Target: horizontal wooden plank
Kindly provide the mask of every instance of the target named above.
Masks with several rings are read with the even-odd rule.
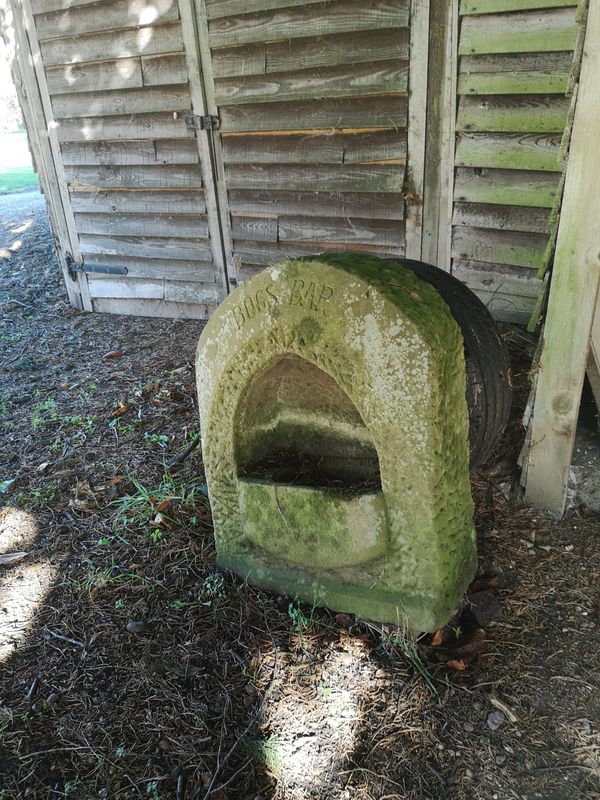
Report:
[[[31,0],[31,7],[34,14],[44,13],[52,11],[63,10],[79,6],[88,5],[99,2],[96,0]]]
[[[219,17],[273,10],[280,8],[308,5],[312,3],[322,3],[324,0],[207,0],[206,5],[206,11],[208,19],[213,19]]]
[[[183,43],[180,23],[178,22],[152,26],[51,39],[40,44],[44,66],[90,62],[106,59],[119,59],[133,56],[183,52]]]
[[[460,74],[458,78],[458,94],[465,94],[565,94],[569,81],[569,72],[553,73],[529,71],[525,72],[501,73],[497,74],[485,73],[476,73]]]
[[[459,54],[489,53],[544,52],[569,51],[574,49],[578,30],[575,7],[568,7],[538,11],[487,16],[466,16],[462,17],[459,47]]]
[[[501,73],[548,73],[549,75],[567,73],[571,70],[574,55],[570,52],[550,52],[486,54],[467,56],[462,56],[459,61],[459,72],[465,75],[489,73],[493,75]]]
[[[209,238],[207,217],[203,215],[156,214],[122,213],[77,213],[75,217],[76,227],[80,234],[92,234],[104,236],[162,236],[176,238]]]
[[[490,292],[474,288],[472,290],[486,307],[494,319],[505,322],[513,323],[525,326],[528,323],[535,306],[536,302],[534,298],[508,294],[498,291]]]
[[[535,96],[487,96],[483,97],[461,96],[459,104],[456,127],[458,131],[503,132],[544,132],[551,133],[564,131],[570,104],[569,98],[550,95],[537,95]]]
[[[539,269],[542,265],[549,236],[543,234],[527,233],[503,230],[495,230],[461,227],[455,227],[452,236],[452,257],[462,260],[471,260],[524,267],[534,270]]]
[[[324,165],[316,166],[306,165],[280,164],[267,166],[252,164],[250,165],[228,165],[225,170],[228,187],[232,189],[281,189],[286,190],[292,188],[297,191],[330,191],[375,192],[402,192],[404,177],[404,164],[341,165],[337,166]]]
[[[61,150],[64,165],[104,165],[108,166],[125,165],[168,164],[198,164],[198,155],[197,142],[193,139],[182,139],[178,140],[105,141],[95,142],[66,142],[62,144]]]
[[[265,215],[259,216],[240,215],[232,214],[231,219],[231,228],[234,239],[245,239],[259,241],[267,241],[276,242],[278,239],[278,222],[277,217],[270,217]]]
[[[459,167],[456,171],[454,194],[455,201],[464,202],[551,208],[554,203],[555,194],[559,183],[559,176],[553,173],[512,170],[476,169]]]
[[[37,34],[41,40],[98,31],[132,27],[137,28],[142,26],[155,24],[159,21],[170,21],[179,19],[178,0],[113,0],[107,4],[79,5],[68,9],[38,14],[35,19]]]
[[[292,103],[283,102],[233,106],[222,106],[221,111],[221,132],[304,130],[372,128],[405,128],[407,119],[407,101],[405,96],[385,95],[374,97],[300,101]]]
[[[215,19],[209,22],[209,41],[211,48],[249,44],[257,42],[283,40],[374,29],[408,27],[409,16],[407,0],[371,0],[370,4],[358,5],[352,0],[334,0],[319,5],[305,4],[295,7]]]
[[[143,56],[141,60],[142,67],[143,83],[146,86],[188,84],[188,74],[186,60],[184,54],[174,54],[172,55],[150,56]]]
[[[231,189],[228,194],[231,213],[262,214],[277,215],[282,214],[308,216],[335,216],[401,220],[404,216],[404,202],[400,193],[394,194],[361,193],[347,192],[307,192]]]
[[[166,258],[160,259],[146,259],[123,256],[88,254],[85,259],[85,268],[120,267],[127,269],[127,276],[133,278],[145,278],[210,283],[215,283],[215,268],[211,261],[190,261],[174,260]]]
[[[510,11],[516,11],[540,9],[545,9],[555,7],[560,7],[577,6],[579,0],[461,0],[460,7],[460,14],[483,14],[496,13]]]
[[[170,302],[159,300],[147,300],[112,298],[95,298],[93,302],[93,311],[100,313],[111,313],[130,316],[171,318],[178,319],[191,319],[206,320],[214,310],[215,306],[211,304],[201,304]]]
[[[276,243],[247,240],[236,240],[234,244],[234,256],[241,264],[243,269],[248,265],[257,265],[264,266],[276,263],[284,259],[301,255],[308,255],[331,250],[348,250],[368,253],[382,256],[389,255],[404,255],[404,247],[397,248],[393,247],[378,247],[372,244],[365,245],[354,242],[347,243],[341,242],[280,242]]]
[[[131,277],[122,278],[88,275],[88,282],[91,298],[152,299],[191,303],[209,303],[215,305],[219,302],[218,288],[215,284],[191,283],[179,281],[166,280],[138,279]]]
[[[91,188],[138,188],[146,190],[151,189],[188,189],[201,188],[202,184],[199,166],[177,165],[146,165],[142,166],[101,166],[97,167],[83,166],[69,166],[65,168],[66,177],[72,191],[87,190]]]
[[[141,89],[102,91],[57,95],[52,98],[53,113],[58,119],[78,117],[84,111],[87,117],[98,117],[127,114],[131,115],[148,112],[183,112],[191,110],[191,100],[188,87],[184,86],[160,87],[145,87]]]
[[[51,95],[88,91],[96,91],[100,86],[103,90],[133,88],[138,88],[143,85],[141,62],[139,58],[124,58],[119,60],[96,62],[81,64],[69,64],[46,68],[46,74],[48,89]]]
[[[536,300],[545,283],[536,276],[534,271],[502,265],[471,261],[462,261],[457,259],[453,262],[452,274],[472,289],[492,293],[497,292],[520,297],[526,297]]]
[[[404,131],[384,131],[343,134],[333,132],[324,134],[252,135],[226,135],[222,137],[224,159],[226,163],[290,163],[357,164],[377,161],[402,160],[406,159],[406,135]]]
[[[484,167],[558,172],[562,171],[562,165],[559,161],[561,138],[560,134],[506,134],[458,133],[455,157],[455,166]]]
[[[482,204],[470,203],[454,203],[452,221],[453,225],[495,229],[550,234],[549,218],[551,212],[546,208],[525,207],[519,206]]]
[[[57,128],[57,135],[60,142],[111,141],[119,141],[146,139],[154,140],[187,138],[195,140],[194,132],[186,127],[182,114],[175,118],[173,114],[163,113],[161,114],[143,114],[121,115],[106,117],[90,117],[66,119],[59,121]]]
[[[355,97],[373,94],[405,93],[407,89],[408,66],[406,62],[396,60],[308,69],[297,72],[272,73],[267,76],[236,77],[215,80],[216,103],[227,105],[245,103],[302,100],[312,98]]]
[[[351,243],[372,244],[379,247],[404,248],[404,223],[396,220],[381,220],[352,218],[308,217],[287,217],[281,216],[278,221],[279,241],[310,242]]]
[[[355,32],[281,42],[271,42],[213,50],[213,75],[218,78],[290,72],[351,63],[355,64],[395,59],[408,60],[408,32],[405,28]]]
[[[83,233],[80,237],[80,248],[85,260],[86,254],[111,255],[119,255],[146,258],[155,258],[164,259],[167,255],[176,260],[197,260],[206,261],[212,258],[210,243],[203,239],[191,239],[187,240],[170,238],[99,236]]]
[[[132,213],[201,214],[206,212],[204,194],[200,191],[155,191],[99,190],[95,191],[77,191],[71,193],[71,204],[74,212]]]

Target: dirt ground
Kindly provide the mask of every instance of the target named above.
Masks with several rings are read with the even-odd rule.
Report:
[[[488,465],[473,476],[481,575],[457,621],[436,638],[421,636],[416,646],[405,631],[378,627],[256,590],[217,570],[200,449],[183,458],[198,432],[193,360],[201,323],[83,314],[68,307],[52,249],[42,198],[31,193],[0,197],[0,371],[1,379],[0,554],[27,553],[0,566],[0,798],[123,798],[232,800],[239,798],[390,800],[409,798],[565,800],[600,798],[600,518],[581,506],[561,523],[523,508],[510,484],[520,437],[518,407],[506,437]],[[526,361],[516,358],[517,407],[526,396]]]

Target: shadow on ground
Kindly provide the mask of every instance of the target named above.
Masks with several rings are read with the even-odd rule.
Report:
[[[215,798],[337,798],[591,799],[600,793],[600,703],[598,657],[600,646],[600,523],[583,506],[561,523],[518,507],[510,485],[519,438],[518,415],[490,465],[473,477],[482,574],[496,576],[487,585],[501,605],[501,616],[482,624],[481,650],[452,669],[443,650],[424,637],[416,653],[402,630],[381,629],[262,592],[215,570],[211,524],[199,449],[182,459],[198,431],[192,358],[201,323],[79,314],[66,304],[39,195],[0,198],[4,227],[0,268],[1,342],[0,554],[27,553],[0,568],[0,798]],[[523,369],[517,360],[518,401],[527,393]],[[445,631],[460,639],[464,631]]]

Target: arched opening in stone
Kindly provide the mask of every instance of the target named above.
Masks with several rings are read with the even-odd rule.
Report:
[[[378,456],[370,433],[354,403],[332,377],[307,360],[294,354],[286,354],[272,359],[254,377],[238,408],[235,426],[235,448],[238,476],[288,484],[345,489],[354,492],[380,490],[381,482]]]

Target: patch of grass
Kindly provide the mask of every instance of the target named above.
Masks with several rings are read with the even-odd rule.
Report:
[[[39,183],[34,171],[27,142],[27,137],[24,131],[9,132],[0,134],[0,193],[39,188]]]
[[[382,645],[389,644],[398,647],[406,659],[420,676],[423,680],[427,688],[436,701],[437,706],[441,708],[443,704],[436,685],[426,666],[422,660],[416,643],[409,631],[404,631],[399,629],[396,634],[385,637],[382,641]]]
[[[31,420],[32,427],[36,430],[49,422],[56,422],[59,418],[59,412],[58,405],[53,398],[48,398],[45,400],[35,404],[33,414]]]
[[[283,772],[285,760],[282,742],[275,735],[271,735],[265,738],[247,738],[244,743],[245,749],[249,757],[257,763],[266,767],[276,776],[280,776]]]
[[[41,510],[48,507],[56,498],[58,493],[58,488],[54,485],[47,485],[47,486],[35,488],[28,493],[19,493],[16,497],[16,504],[22,508],[32,510]]]

